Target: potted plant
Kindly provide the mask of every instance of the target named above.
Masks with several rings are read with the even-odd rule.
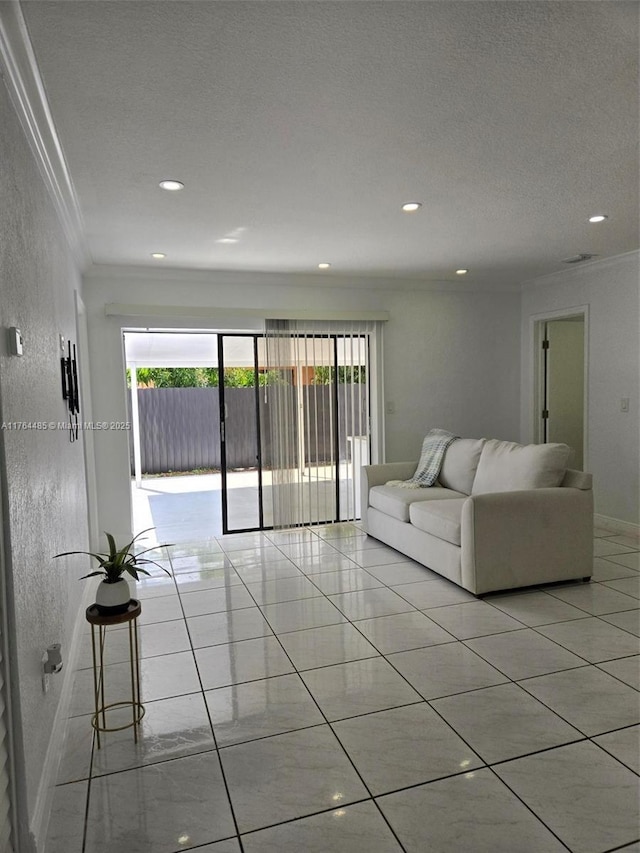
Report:
[[[96,553],[84,551],[74,551],[57,554],[54,558],[80,554],[85,554],[98,560],[99,568],[82,577],[84,579],[96,576],[104,577],[96,590],[96,606],[100,615],[114,615],[126,612],[131,598],[129,585],[124,573],[126,573],[138,581],[139,573],[150,574],[143,566],[152,563],[170,576],[170,572],[154,560],[143,555],[168,545],[158,545],[137,553],[132,552],[133,545],[140,537],[154,528],[149,528],[134,536],[129,543],[119,548],[112,534],[105,533],[109,546],[109,553]]]

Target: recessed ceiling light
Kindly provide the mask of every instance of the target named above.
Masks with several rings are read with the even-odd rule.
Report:
[[[160,188],[169,191],[178,191],[184,188],[184,184],[179,181],[171,179],[164,179],[159,184]]]
[[[402,205],[402,210],[405,212],[415,212],[421,208],[422,204],[418,202],[408,202]]]
[[[239,242],[238,238],[234,237],[226,236],[228,237],[223,237],[217,240],[216,242],[222,244],[234,244]]]
[[[608,219],[608,216],[603,214],[598,214],[591,216],[588,221],[591,223],[599,223]]]
[[[464,275],[468,273],[470,271],[467,269],[457,269],[456,272],[457,275]]]
[[[155,259],[162,259],[166,258],[166,254],[164,253],[157,252],[151,254],[151,257]]]
[[[331,267],[331,264],[326,262],[323,262],[318,264],[318,268],[321,269],[327,269]]]

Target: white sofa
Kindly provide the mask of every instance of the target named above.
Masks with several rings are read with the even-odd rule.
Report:
[[[429,488],[407,489],[387,482],[410,479],[416,468],[416,461],[363,466],[361,480],[362,525],[365,532],[478,596],[489,592],[554,582],[590,578],[593,570],[593,508],[592,475],[566,468],[571,448],[560,444],[524,445],[492,439],[458,439],[449,445],[445,453],[437,484]]]

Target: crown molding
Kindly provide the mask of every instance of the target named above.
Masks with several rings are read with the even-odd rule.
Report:
[[[318,290],[354,290],[406,292],[433,292],[519,295],[519,284],[506,287],[483,287],[474,282],[467,283],[444,279],[385,277],[368,273],[352,274],[326,274],[311,272],[282,272],[235,269],[201,269],[153,265],[101,264],[94,263],[84,271],[83,278],[86,283],[135,282],[170,282],[177,285],[202,285],[231,286],[254,285],[263,287],[294,288],[297,292],[302,288],[312,288]]]
[[[390,317],[389,311],[328,311],[316,309],[297,309],[287,310],[268,308],[219,308],[212,306],[185,306],[109,303],[105,305],[105,316],[128,317],[141,317],[182,318],[200,317],[215,318],[240,317],[264,319],[342,321],[388,321]]]
[[[61,225],[74,257],[82,271],[91,261],[84,234],[83,218],[73,183],[51,113],[19,0],[9,0],[0,4],[0,72],[5,84],[44,181],[52,199]]]

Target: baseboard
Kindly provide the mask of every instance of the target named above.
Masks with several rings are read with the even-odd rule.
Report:
[[[618,519],[595,513],[594,516],[594,526],[601,527],[612,531],[612,534],[620,534],[625,535],[640,536],[640,524],[635,524]]]
[[[30,828],[31,834],[35,841],[35,853],[45,853],[45,846],[55,787],[65,744],[67,726],[77,660],[82,641],[81,635],[85,624],[84,615],[86,609],[95,598],[95,585],[87,582],[79,608],[72,635],[65,658],[64,677],[59,701],[42,770],[41,778]]]

